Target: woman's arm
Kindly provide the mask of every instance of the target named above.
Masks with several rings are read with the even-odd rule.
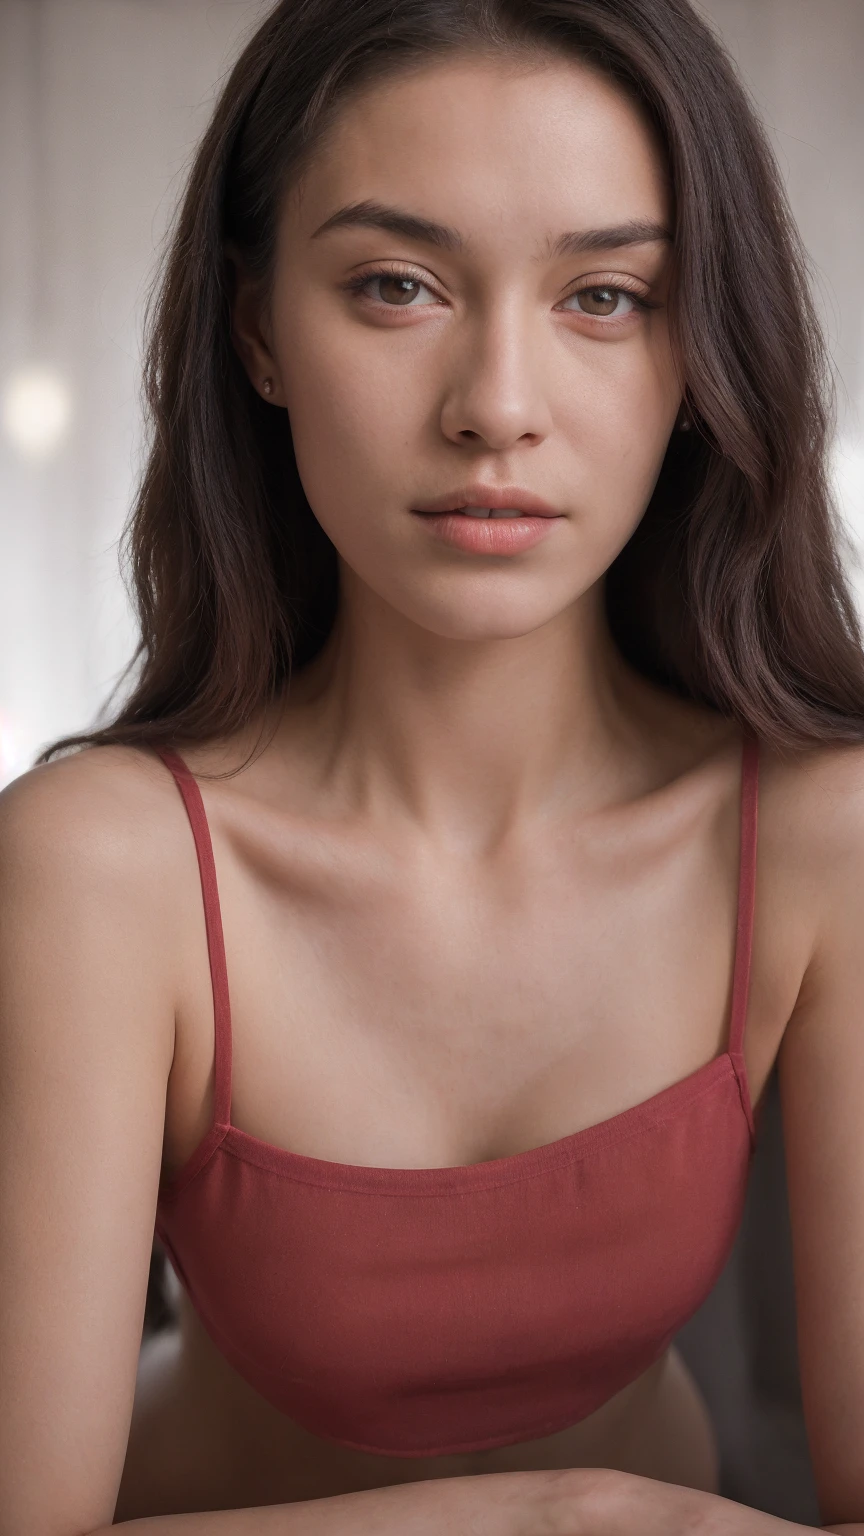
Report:
[[[783,1520],[720,1497],[635,1476],[595,1469],[550,1473],[503,1473],[410,1484],[294,1504],[207,1514],[156,1517],[98,1529],[87,1536],[108,1536],[115,1531],[126,1530],[137,1536],[807,1536],[813,1529]],[[822,1528],[842,1536],[864,1536],[864,1522]]]
[[[101,1528],[87,1536],[113,1536],[114,1531],[128,1531],[131,1536],[595,1536],[595,1492],[604,1474],[589,1470],[500,1473],[421,1481],[297,1503],[222,1512],[153,1517]]]
[[[864,1525],[864,749],[855,746],[823,754],[808,776],[802,813],[811,828],[801,847],[802,874],[811,886],[816,919],[810,961],[793,1018],[787,1028],[778,1058],[792,1232],[801,1382],[810,1451],[823,1519],[834,1527],[856,1531]]]
[[[171,838],[163,835],[156,772],[144,755],[99,749],[27,774],[0,794],[0,1530],[5,1536],[77,1536],[111,1520],[126,1452],[142,1327],[163,1136],[166,1085],[173,1054],[173,941],[170,931]]]
[[[601,1472],[595,1485],[588,1489],[563,1490],[557,1516],[559,1523],[551,1527],[562,1536],[637,1536],[805,1536],[814,1529],[753,1509],[723,1497],[623,1473]],[[842,1536],[864,1536],[864,1522],[821,1527]],[[567,1525],[568,1499],[571,1523]],[[177,1536],[187,1535],[178,1528]]]

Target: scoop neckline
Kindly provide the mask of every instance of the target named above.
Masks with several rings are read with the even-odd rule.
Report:
[[[404,1194],[443,1194],[518,1182],[589,1154],[599,1146],[622,1140],[667,1118],[679,1104],[705,1093],[716,1080],[731,1078],[740,1092],[740,1076],[731,1052],[727,1049],[690,1073],[642,1101],[610,1117],[533,1148],[476,1163],[427,1167],[398,1167],[347,1163],[303,1154],[266,1141],[231,1123],[215,1124],[171,1180],[159,1185],[158,1202],[170,1202],[208,1165],[218,1148],[236,1159],[292,1181],[340,1191]],[[742,1118],[747,1118],[742,1101]]]

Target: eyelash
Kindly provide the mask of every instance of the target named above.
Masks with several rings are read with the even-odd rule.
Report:
[[[362,273],[356,274],[342,285],[345,290],[357,296],[376,279],[385,277],[410,280],[428,288],[430,292],[434,292],[432,286],[418,273],[407,268],[397,269],[382,266]],[[576,297],[579,293],[603,290],[613,293],[622,293],[627,297],[642,311],[650,311],[660,307],[658,303],[648,299],[628,286],[620,283],[612,284],[596,281],[581,288],[577,288],[567,295],[567,299]],[[586,318],[604,321],[606,317],[590,315],[582,311]],[[412,307],[392,305],[386,307],[395,309]],[[611,316],[609,320],[613,321],[617,317]]]
[[[356,274],[342,285],[348,292],[357,295],[377,278],[387,277],[397,279],[408,279],[428,288],[430,292],[434,292],[431,286],[419,274],[408,269],[393,269],[386,267],[379,267],[368,271]],[[393,308],[398,308],[402,306],[386,306]]]

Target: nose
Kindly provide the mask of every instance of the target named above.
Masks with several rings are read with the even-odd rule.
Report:
[[[454,358],[441,412],[441,430],[453,442],[483,446],[500,452],[518,444],[528,446],[541,443],[551,431],[552,416],[544,377],[542,341],[519,305],[512,303],[476,320],[463,336],[458,357]]]

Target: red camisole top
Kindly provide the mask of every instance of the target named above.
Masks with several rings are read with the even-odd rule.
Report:
[[[201,875],[215,1014],[215,1104],[213,1125],[181,1169],[159,1189],[155,1229],[208,1334],[234,1369],[267,1401],[314,1435],[368,1452],[408,1458],[470,1452],[548,1436],[586,1417],[655,1362],[708,1294],[728,1258],[742,1214],[755,1129],[742,1050],[748,992],[756,864],[758,748],[748,736],[743,749],[739,894],[729,1048],[686,1077],[616,1116],[536,1148],[473,1165],[425,1168],[360,1166],[318,1159],[265,1142],[231,1124],[231,1020],[215,865],[203,803],[196,781],[179,757],[165,749],[159,754],[174,776],[190,819]]]

